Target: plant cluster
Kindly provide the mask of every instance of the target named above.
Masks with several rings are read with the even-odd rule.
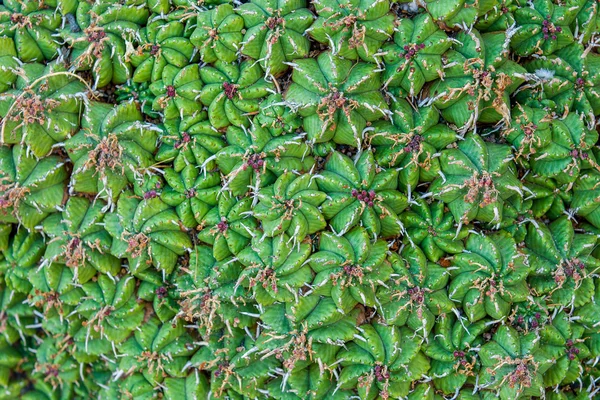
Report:
[[[580,400],[600,397],[600,150],[597,126],[600,108],[600,4],[595,0],[4,0],[0,2],[0,399],[274,399],[279,400],[412,399],[523,399]]]

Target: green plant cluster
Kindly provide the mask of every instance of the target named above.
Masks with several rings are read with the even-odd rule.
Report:
[[[600,114],[600,3],[595,0],[149,0],[1,0],[0,5],[0,399],[229,399],[233,400],[518,399],[582,400],[600,398],[600,174],[597,118]]]

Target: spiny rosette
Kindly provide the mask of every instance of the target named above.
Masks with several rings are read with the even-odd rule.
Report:
[[[261,306],[267,306],[277,302],[291,302],[298,296],[298,292],[307,282],[311,282],[313,275],[311,268],[306,262],[311,253],[311,245],[308,240],[300,241],[299,239],[283,234],[272,238],[256,235],[252,238],[251,245],[238,253],[236,257],[245,268],[240,274],[236,284],[252,291],[254,300]]]
[[[194,228],[201,224],[205,216],[211,209],[217,205],[218,197],[221,190],[221,179],[218,173],[212,172],[202,173],[196,165],[188,165],[178,172],[170,168],[162,171],[167,184],[160,196],[163,202],[170,206],[175,207],[180,222],[187,228]]]
[[[202,106],[199,100],[203,87],[203,83],[201,77],[201,71],[196,63],[180,68],[170,64],[166,64],[162,70],[161,79],[153,81],[150,87],[151,92],[156,96],[152,104],[152,109],[162,114],[166,121],[178,118],[183,119],[186,117],[193,117],[202,113]]]
[[[466,315],[471,322],[475,322],[487,316],[497,320],[508,316],[512,303],[525,301],[530,293],[527,281],[530,268],[526,253],[518,249],[514,239],[505,230],[488,236],[474,233],[467,238],[464,252],[456,255],[451,260],[453,267],[450,271],[452,277],[448,289],[449,298],[453,301],[461,303]]]
[[[381,91],[381,74],[376,65],[363,62],[354,63],[329,52],[323,52],[315,59],[311,58],[294,60],[293,66],[292,83],[285,94],[285,99],[303,118],[303,126],[310,140],[320,143],[331,141],[335,143],[361,147],[363,142],[363,132],[370,122],[383,118],[390,113]]]
[[[226,62],[233,62],[237,60],[243,36],[244,20],[240,15],[236,14],[232,5],[228,4],[222,4],[212,9],[203,11],[198,13],[196,27],[190,38],[191,43],[199,49],[201,60],[206,63],[213,63],[219,60]]]
[[[253,207],[254,199],[247,197],[239,199],[226,192],[222,192],[219,196],[217,206],[206,213],[200,224],[201,229],[197,236],[199,240],[212,246],[213,251],[213,255],[219,262],[228,256],[236,255],[246,247],[248,246],[252,237],[261,233],[258,229],[259,225],[256,218],[256,211],[253,211]]]
[[[523,196],[522,184],[516,176],[516,168],[512,160],[513,155],[509,146],[483,141],[479,135],[469,134],[465,139],[459,142],[456,147],[443,150],[440,157],[441,175],[428,187],[434,198],[442,200],[449,208],[457,223],[468,223],[473,220],[499,225],[503,222],[503,210],[505,201],[512,196]]]
[[[21,145],[16,145],[11,148],[7,147],[0,147],[0,221],[8,223],[18,223],[28,230],[32,230],[45,218],[52,213],[58,211],[63,203],[64,192],[67,185],[68,174],[63,161],[57,156],[48,156],[38,160]]]
[[[538,331],[548,323],[550,317],[549,310],[543,297],[537,297],[529,296],[525,301],[512,304],[511,312],[507,320],[518,332],[527,333],[531,331]]]
[[[381,45],[392,36],[394,29],[394,16],[390,11],[390,2],[386,0],[345,0],[340,3],[329,0],[318,0],[313,2],[318,17],[308,32],[314,40],[329,47],[332,54],[351,60],[360,59],[371,62],[375,61]]]
[[[578,215],[583,217],[595,227],[600,229],[600,171],[590,170],[582,174],[576,182],[573,188],[573,197],[570,205],[571,209]]]
[[[126,340],[135,329],[141,326],[144,316],[144,308],[142,303],[137,301],[136,294],[136,281],[134,277],[128,276],[112,278],[107,275],[101,275],[96,282],[90,281],[81,287],[87,298],[79,304],[75,310],[80,315],[86,319],[83,323],[84,330],[99,332],[101,338],[105,338],[112,343],[117,344]]]
[[[126,191],[120,194],[115,212],[105,215],[105,228],[112,237],[111,253],[120,258],[128,258],[129,262],[128,268],[133,275],[141,274],[152,266],[165,273],[171,273],[177,265],[178,257],[184,255],[192,246],[189,235],[180,224],[179,218],[175,210],[157,197],[141,199],[130,191]]]
[[[246,30],[241,44],[240,53],[259,62],[267,75],[279,76],[289,68],[288,62],[307,57],[310,50],[310,42],[305,33],[314,21],[313,13],[307,9],[305,0],[253,0],[240,5],[236,11],[243,19]]]
[[[132,68],[127,55],[127,46],[132,44],[141,23],[140,16],[140,10],[126,9],[121,9],[118,17],[114,15],[106,19],[96,14],[92,9],[92,5],[87,2],[80,2],[77,8],[77,12],[74,18],[70,13],[67,19],[68,23],[60,30],[60,36],[71,50],[70,57],[72,68],[78,71],[91,71],[94,87],[101,88],[111,84],[123,84],[132,76]],[[108,11],[106,16],[112,14]]]
[[[137,47],[133,53],[127,55],[135,69],[132,79],[135,82],[157,81],[163,78],[163,70],[168,64],[178,68],[182,68],[197,60],[194,46],[185,35],[185,27],[183,21],[171,20],[165,16],[151,15],[148,25],[141,29],[139,33],[140,39]]]
[[[179,172],[188,165],[203,166],[210,171],[215,169],[216,164],[213,158],[215,154],[226,146],[226,141],[221,132],[214,128],[206,119],[206,114],[200,113],[195,115],[177,119],[168,120],[163,122],[165,130],[161,136],[158,151],[155,156],[156,161],[162,163],[172,163],[174,171]]]
[[[82,130],[65,142],[65,148],[73,164],[73,171],[71,175],[69,187],[72,191],[94,195],[110,202],[115,201],[120,194],[135,177],[142,174],[155,163],[153,155],[156,149],[158,136],[162,131],[159,127],[153,124],[144,122],[141,113],[134,103],[122,103],[113,108],[111,104],[92,102],[86,107],[82,121]]]
[[[525,177],[524,184],[524,190],[529,193],[532,200],[531,211],[531,215],[536,218],[540,218],[545,215],[552,220],[564,215],[568,210],[573,196],[572,183],[559,183],[554,179],[549,178],[539,175],[529,174]]]
[[[572,222],[564,215],[547,225],[534,221],[530,221],[525,241],[531,267],[531,273],[528,279],[530,287],[536,294],[546,296],[552,307],[581,307],[592,300],[595,286],[594,277],[598,273],[600,266],[600,261],[591,255],[597,239],[593,234],[575,233]]]
[[[573,34],[569,26],[576,16],[575,12],[579,7],[572,8],[565,5],[558,5],[550,0],[532,0],[531,6],[523,7],[519,7],[514,13],[515,20],[518,29],[514,33],[511,42],[511,49],[519,56],[529,56],[533,54],[545,55],[549,55],[566,46],[574,41]]]
[[[61,144],[79,129],[81,108],[87,98],[86,87],[81,78],[67,71],[64,65],[54,62],[47,65],[35,63],[25,64],[19,67],[19,76],[15,84],[15,89],[0,94],[0,115],[2,119],[0,126],[0,144],[11,144],[20,143],[26,145],[36,157],[44,157],[52,151],[53,147]]]
[[[226,63],[220,60],[215,62],[213,66],[206,66],[200,69],[200,75],[204,85],[198,98],[208,109],[208,116],[211,124],[217,129],[224,128],[230,125],[248,127],[251,122],[251,117],[259,112],[261,101],[270,93],[274,93],[275,87],[272,82],[266,80],[260,64],[252,60],[248,60],[240,62]]]
[[[444,203],[440,201],[435,201],[430,203],[422,199],[417,199],[414,204],[411,204],[410,210],[401,214],[401,220],[406,230],[404,240],[405,245],[411,243],[418,246],[424,253],[431,262],[437,262],[447,254],[456,254],[461,253],[464,249],[463,239],[467,237],[469,233],[467,227],[455,228],[453,215],[447,212]]]
[[[546,178],[554,178],[558,184],[575,182],[583,170],[590,169],[600,170],[600,167],[592,150],[599,137],[598,131],[594,129],[589,129],[584,123],[581,117],[574,113],[570,113],[564,119],[558,118],[551,121],[550,126],[552,134],[550,141],[533,156],[529,160],[532,172]]]
[[[198,347],[191,335],[185,329],[182,321],[162,324],[156,317],[152,316],[141,324],[127,340],[117,346],[118,351],[124,356],[120,358],[112,379],[116,380],[135,372],[141,372],[152,385],[160,384],[167,377],[187,377],[185,366]]]
[[[260,190],[258,194],[259,203],[255,207],[252,213],[255,218],[261,222],[262,229],[267,236],[275,236],[285,232],[291,237],[295,237],[301,240],[304,236],[314,234],[326,228],[326,221],[318,207],[326,200],[327,194],[318,190],[317,181],[314,175],[308,174],[298,175],[289,171],[282,174],[272,185]]]
[[[372,237],[379,237],[386,238],[399,235],[403,228],[398,216],[406,207],[408,203],[406,196],[397,190],[398,172],[393,169],[384,169],[376,164],[372,152],[367,149],[354,160],[336,151],[330,155],[323,171],[319,173],[315,179],[320,190],[328,194],[328,198],[321,204],[321,211],[331,228],[336,234],[343,235],[356,225],[362,225]]]
[[[424,348],[424,353],[431,358],[431,368],[430,373],[436,386],[446,394],[454,394],[466,384],[474,384],[480,369],[480,362],[477,352],[484,341],[482,334],[492,327],[484,320],[467,324],[458,320],[453,314],[441,316],[429,341]]]
[[[302,120],[284,99],[281,94],[272,94],[262,102],[260,111],[255,117],[253,122],[261,127],[266,129],[274,136],[286,134],[296,133],[302,125]]]
[[[440,109],[442,115],[447,121],[456,125],[462,133],[474,127],[476,122],[487,123],[495,123],[503,120],[508,121],[510,117],[510,96],[525,80],[524,75],[526,71],[523,67],[508,58],[510,38],[505,32],[497,32],[481,34],[474,29],[467,32],[461,31],[456,36],[453,48],[444,55],[444,76],[435,81],[429,89],[430,102]]]
[[[400,254],[392,253],[388,258],[393,270],[389,280],[379,287],[376,294],[381,303],[379,307],[381,319],[387,324],[399,326],[407,326],[422,338],[426,339],[433,328],[437,317],[442,314],[459,313],[448,296],[446,288],[449,280],[449,273],[442,266],[429,262],[423,252],[417,247],[406,246]]]
[[[215,155],[216,164],[223,175],[223,189],[231,192],[235,196],[243,195],[250,191],[256,193],[262,188],[275,182],[277,177],[287,171],[300,173],[310,171],[315,163],[310,148],[301,134],[297,135],[290,134],[281,136],[274,136],[266,129],[255,124],[249,129],[231,126],[227,129],[226,138],[229,145]]]
[[[400,88],[411,96],[416,96],[426,83],[439,78],[444,74],[442,66],[442,55],[451,47],[452,43],[444,32],[435,23],[432,17],[426,13],[416,15],[415,20],[407,19],[401,19],[395,28],[394,39],[393,43],[386,44],[383,48],[383,60],[386,66],[383,78],[384,85],[388,88]]]
[[[45,219],[42,223],[42,231],[48,236],[47,247],[44,256],[44,262],[54,262],[63,263],[68,267],[74,269],[75,279],[82,284],[93,278],[97,273],[115,275],[121,270],[121,261],[110,253],[110,249],[112,242],[111,237],[103,227],[105,203],[98,199],[93,203],[82,197],[70,197],[66,204],[62,213],[55,213]]]
[[[458,140],[458,134],[446,125],[439,123],[439,111],[433,107],[421,107],[416,109],[406,100],[398,98],[391,106],[391,121],[377,121],[372,125],[373,129],[367,133],[367,141],[375,150],[375,159],[379,165],[385,168],[394,168],[398,170],[398,179],[399,188],[411,194],[420,182],[430,182],[440,175],[439,151]]]
[[[557,314],[553,315],[551,323],[547,324],[540,332],[542,347],[549,356],[556,360],[544,375],[544,384],[548,387],[564,384],[573,383],[580,379],[583,370],[582,361],[590,356],[590,351],[586,345],[585,330],[583,326],[572,320],[570,316],[563,310]]]
[[[511,120],[501,132],[501,136],[505,138],[515,149],[515,160],[518,162],[526,162],[525,160],[538,157],[539,150],[550,144],[552,136],[551,128],[552,116],[545,110],[541,108],[524,105],[517,103],[511,111]]]
[[[401,328],[375,323],[360,326],[354,340],[346,345],[338,354],[342,368],[340,373],[338,386],[343,389],[350,389],[357,388],[360,398],[401,398],[408,395],[412,381],[426,373],[430,369],[429,361],[420,350],[420,340],[409,328]]]
[[[197,245],[193,248],[190,254],[189,263],[184,274],[175,279],[173,289],[161,285],[156,289],[157,297],[163,302],[169,297],[175,299],[174,316],[168,315],[164,322],[168,322],[174,317],[182,320],[187,324],[193,324],[201,335],[207,336],[220,329],[226,329],[227,326],[242,329],[250,327],[256,322],[257,315],[257,309],[244,287],[238,285],[238,278],[245,267],[235,259],[229,257],[219,261],[214,258],[210,247]]]
[[[534,332],[523,335],[518,333],[515,329],[506,325],[501,325],[493,336],[492,340],[482,345],[478,353],[482,365],[479,376],[479,386],[496,393],[503,400],[515,399],[524,396],[542,396],[544,392],[543,375],[551,365],[551,361],[546,355],[539,351],[540,347],[540,340]]]
[[[560,116],[569,111],[581,115],[589,128],[593,127],[596,121],[595,115],[600,111],[600,102],[598,98],[600,87],[600,56],[593,53],[588,54],[584,46],[578,43],[573,43],[552,55],[531,61],[525,64],[525,68],[532,74],[535,83],[526,86],[517,94],[516,99],[526,104],[544,104],[554,113]]]
[[[14,39],[18,58],[24,62],[43,62],[55,59],[58,55],[60,44],[55,35],[61,26],[62,18],[57,8],[58,2],[54,1],[27,0],[23,1],[13,0],[7,0],[0,4],[0,36],[6,36]]]
[[[318,246],[319,250],[310,256],[308,263],[316,275],[311,285],[313,291],[318,294],[331,297],[338,308],[344,312],[349,312],[358,304],[369,307],[379,307],[377,288],[384,282],[388,280],[393,271],[391,264],[387,260],[388,245],[382,239],[372,242],[366,230],[361,227],[356,227],[343,236],[338,236],[328,232],[323,232],[320,236]]]

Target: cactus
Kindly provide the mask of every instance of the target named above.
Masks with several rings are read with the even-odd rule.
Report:
[[[407,200],[405,195],[396,190],[397,184],[397,172],[392,169],[384,170],[376,165],[372,152],[368,151],[363,153],[354,162],[348,157],[338,152],[332,153],[325,166],[325,170],[320,173],[317,182],[321,191],[330,193],[329,197],[321,206],[321,211],[335,233],[341,235],[347,232],[353,227],[360,223],[371,236],[387,238],[397,235],[402,231],[403,227],[398,216],[407,206]]]
[[[237,60],[237,57],[243,37],[242,30],[244,26],[244,21],[242,17],[234,12],[233,7],[229,4],[222,4],[213,9],[198,13],[197,26],[190,38],[191,43],[195,46],[200,49],[200,56],[202,61],[208,63],[212,63],[218,60],[226,62],[233,62]]]
[[[62,142],[78,131],[82,101],[85,97],[85,86],[78,77],[74,76],[66,71],[64,65],[53,63],[46,66],[36,63],[21,66],[15,89],[0,94],[0,114],[5,122],[2,125],[0,133],[0,144],[25,144],[33,153],[37,157],[43,157],[50,153],[54,145]]]
[[[263,71],[258,63],[248,60],[240,64],[223,62],[219,60],[212,66],[200,69],[200,75],[205,84],[198,98],[208,109],[208,114],[211,125],[218,129],[233,125],[238,127],[250,125],[250,115],[256,114],[259,110],[259,102],[273,90],[273,84],[263,79]]]
[[[360,147],[364,130],[368,123],[384,117],[388,112],[387,105],[379,91],[381,77],[375,65],[361,62],[355,65],[349,60],[343,59],[331,52],[323,52],[315,59],[299,59],[294,62],[292,78],[293,82],[286,93],[285,99],[293,107],[297,107],[299,113],[303,118],[303,125],[310,139],[318,143],[332,140],[336,143]]]
[[[0,399],[76,399],[387,400],[493,400],[582,400],[600,397],[600,178],[598,132],[599,5],[596,0],[276,0],[0,0]]]
[[[160,129],[156,126],[142,121],[142,115],[134,103],[123,103],[115,107],[102,103],[91,103],[83,115],[82,125],[83,129],[66,142],[65,147],[73,162],[73,171],[70,182],[71,189],[83,193],[94,194],[109,201],[115,201],[121,193],[137,174],[143,173],[142,169],[149,168],[153,163],[153,154],[156,148],[158,133]]]
[[[500,224],[503,220],[504,201],[513,195],[522,195],[521,183],[515,176],[515,167],[511,160],[512,156],[509,146],[492,143],[486,143],[477,135],[468,135],[464,140],[458,143],[457,147],[442,151],[440,161],[442,176],[438,178],[431,184],[430,189],[434,197],[446,203],[457,222],[467,223],[472,220]]]
[[[289,67],[288,63],[298,58],[304,58],[308,55],[310,48],[310,42],[304,34],[313,22],[314,16],[306,7],[306,2],[286,0],[281,1],[271,0],[251,0],[250,2],[243,4],[237,9],[237,13],[243,18],[246,31],[243,38],[240,52],[244,55],[259,61],[266,74],[277,76],[285,72]]]
[[[420,92],[424,84],[440,77],[442,69],[442,55],[451,47],[451,43],[447,36],[435,23],[433,19],[429,14],[424,13],[416,16],[414,20],[408,19],[401,20],[394,34],[394,42],[383,47],[384,54],[383,59],[386,64],[383,80],[387,88],[399,87],[412,96]]]
[[[575,234],[572,223],[564,216],[557,219],[547,226],[533,222],[529,223],[526,241],[532,273],[528,280],[531,288],[540,294],[548,296],[552,299],[553,304],[579,307],[591,301],[594,291],[595,284],[590,275],[595,274],[599,267],[599,261],[590,254],[596,239],[593,235],[585,234]]]

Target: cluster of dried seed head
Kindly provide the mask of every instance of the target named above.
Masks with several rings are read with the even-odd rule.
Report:
[[[562,28],[559,26],[555,26],[551,21],[551,17],[550,15],[546,15],[546,17],[542,23],[543,26],[542,31],[544,35],[543,36],[545,40],[551,39],[552,40],[556,40],[557,38],[556,34],[562,32]]]

